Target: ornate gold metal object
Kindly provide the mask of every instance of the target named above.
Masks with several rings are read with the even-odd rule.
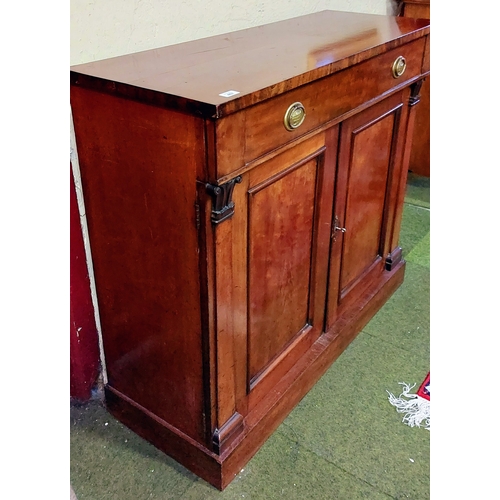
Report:
[[[394,62],[392,66],[392,73],[394,78],[399,78],[404,72],[406,68],[406,61],[404,57],[403,56],[399,56]]]
[[[304,120],[306,115],[304,106],[299,102],[295,102],[288,108],[285,114],[284,119],[284,125],[287,130],[292,131],[297,128],[302,124]]]

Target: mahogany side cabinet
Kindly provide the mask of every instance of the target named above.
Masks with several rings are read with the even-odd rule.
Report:
[[[219,490],[225,488],[290,412],[403,281],[405,264],[398,241],[414,119],[422,81],[429,72],[429,21],[403,17],[324,11],[254,28],[71,67],[71,103],[93,263],[107,378],[105,397],[109,413]]]

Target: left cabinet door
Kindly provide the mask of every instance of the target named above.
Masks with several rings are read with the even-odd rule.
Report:
[[[338,128],[333,127],[265,161],[242,176],[242,182],[236,185],[234,191],[235,212],[231,222],[233,226],[230,241],[233,256],[238,256],[238,273],[233,273],[233,282],[227,285],[244,292],[238,294],[239,303],[233,303],[234,314],[239,316],[239,329],[233,336],[239,345],[236,349],[244,359],[235,360],[240,369],[237,374],[240,400],[251,410],[310,347],[323,331],[332,209],[334,187]]]

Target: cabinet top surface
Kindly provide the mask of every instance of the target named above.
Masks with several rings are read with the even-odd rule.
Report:
[[[138,96],[144,88],[148,95],[163,94],[170,97],[170,103],[176,98],[185,103],[178,106],[193,109],[206,115],[219,116],[225,115],[333,73],[429,33],[429,22],[424,20],[389,16],[332,11],[323,11],[317,13],[216,36],[130,54],[71,67],[73,84],[101,88],[111,92],[119,86],[121,93]]]

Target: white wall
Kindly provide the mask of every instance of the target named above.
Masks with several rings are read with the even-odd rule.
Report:
[[[396,0],[213,0],[209,1],[185,0],[71,0],[70,9],[70,23],[71,65],[83,63],[223,33],[298,16],[327,9],[378,14],[393,14]]]

